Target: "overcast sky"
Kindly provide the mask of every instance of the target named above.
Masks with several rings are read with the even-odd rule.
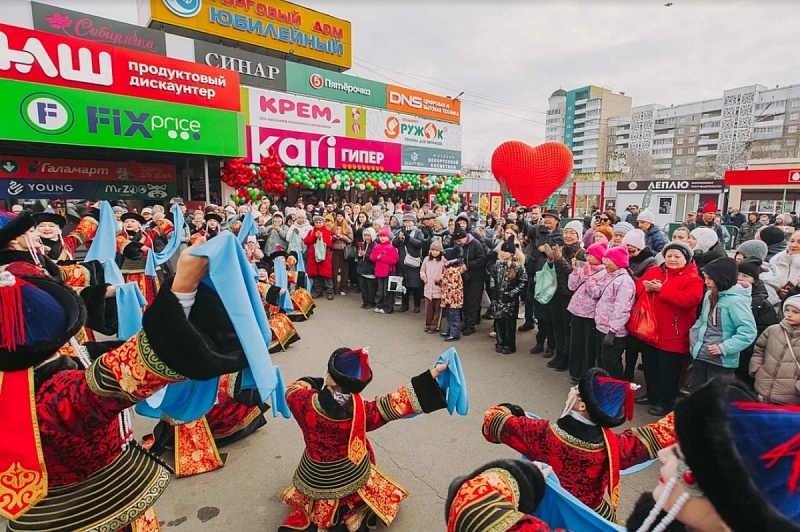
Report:
[[[472,1],[302,0],[297,3],[353,22],[353,75],[401,84],[443,95],[463,94],[463,161],[467,164],[490,154],[501,141],[516,139],[535,144],[543,141],[547,97],[558,87],[569,89],[596,83],[633,97],[633,106],[650,103],[671,104],[721,97],[724,89],[755,84],[770,86],[800,83],[800,56],[799,52],[800,2],[757,2],[673,0],[671,8],[655,0],[621,1]],[[135,21],[136,0],[41,0],[49,3],[131,22]]]

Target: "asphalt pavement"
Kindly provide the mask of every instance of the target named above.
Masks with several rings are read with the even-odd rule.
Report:
[[[287,383],[302,376],[323,376],[330,353],[337,348],[369,346],[374,378],[362,395],[369,398],[387,393],[409,382],[410,378],[432,367],[439,355],[453,345],[460,355],[468,385],[470,404],[468,416],[448,415],[446,410],[391,423],[368,435],[373,445],[378,466],[410,492],[390,529],[398,531],[444,531],[444,504],[449,481],[493,459],[519,457],[510,447],[486,443],[481,433],[482,414],[488,407],[505,402],[515,403],[543,417],[554,419],[561,414],[570,385],[568,374],[546,368],[547,359],[527,353],[534,340],[535,330],[518,334],[518,353],[507,355],[494,353],[494,340],[489,337],[491,321],[482,321],[476,334],[453,343],[444,343],[438,334],[424,334],[424,314],[402,313],[383,315],[360,309],[360,295],[353,293],[330,301],[321,299],[312,319],[296,325],[302,338],[283,353],[273,354],[273,362],[279,365]],[[300,430],[292,419],[274,418],[268,413],[268,424],[244,440],[221,449],[229,456],[224,468],[194,477],[173,480],[155,507],[165,530],[202,531],[275,531],[289,512],[278,496],[290,483],[304,446]],[[641,491],[652,489],[658,478],[657,465],[622,479],[620,516],[627,516]],[[154,423],[138,416],[134,422],[137,438],[147,432]],[[656,421],[643,407],[637,406],[634,424]]]

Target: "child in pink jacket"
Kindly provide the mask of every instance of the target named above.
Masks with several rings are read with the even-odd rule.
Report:
[[[443,249],[441,237],[435,237],[430,244],[429,256],[424,259],[421,265],[420,274],[421,279],[424,283],[424,293],[426,313],[426,319],[424,332],[429,333],[433,333],[439,331],[439,327],[441,312],[441,297],[442,295],[441,284],[444,271]]]
[[[378,284],[378,296],[379,302],[374,312],[385,314],[389,314],[393,312],[393,293],[388,290],[388,277],[395,271],[395,267],[399,260],[399,252],[391,243],[391,234],[388,227],[383,227],[380,231],[378,237],[378,243],[373,249],[370,255],[370,260],[374,262],[375,266],[375,274]]]
[[[605,243],[594,243],[586,251],[586,263],[582,265],[578,264],[573,260],[573,270],[568,279],[568,287],[574,294],[567,308],[571,316],[571,335],[569,351],[569,370],[572,384],[577,384],[580,378],[591,368],[595,366],[597,358],[595,316],[598,299],[592,296],[595,292],[597,285],[606,274],[606,270],[602,263],[604,255],[608,248]]]
[[[597,350],[600,354],[600,365],[615,379],[621,380],[625,377],[622,362],[622,353],[625,347],[625,340],[628,333],[626,327],[635,298],[635,284],[627,270],[629,263],[629,255],[625,245],[606,250],[603,261],[607,273],[590,291],[590,295],[598,299],[595,314],[595,323],[597,331]]]

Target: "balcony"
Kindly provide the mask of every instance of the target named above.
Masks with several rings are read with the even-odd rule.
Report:
[[[715,156],[718,154],[718,150],[717,146],[715,146],[711,149],[703,150],[698,149],[697,156],[700,157],[711,156]]]
[[[665,139],[674,138],[675,134],[674,128],[673,130],[663,131],[659,132],[657,131],[652,138],[655,140],[661,139]]]
[[[781,130],[776,132],[754,132],[753,136],[753,140],[761,140],[776,139],[781,138],[783,134]]]

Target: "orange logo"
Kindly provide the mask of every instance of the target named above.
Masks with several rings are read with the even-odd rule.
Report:
[[[437,138],[438,134],[438,129],[436,125],[432,123],[428,123],[424,128],[424,135],[427,139],[432,140]]]
[[[390,139],[394,139],[398,137],[400,133],[400,123],[398,118],[394,116],[389,116],[386,121],[384,133],[386,137]]]

